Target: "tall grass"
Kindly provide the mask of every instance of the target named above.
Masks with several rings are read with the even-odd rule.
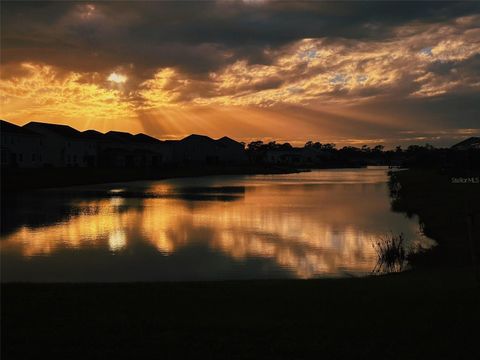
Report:
[[[403,233],[396,235],[394,233],[386,235],[380,237],[372,244],[377,254],[378,259],[377,263],[371,273],[378,274],[400,272],[406,268],[409,253],[407,250]]]

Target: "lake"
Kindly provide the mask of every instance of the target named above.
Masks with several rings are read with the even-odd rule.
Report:
[[[422,235],[418,220],[390,210],[387,169],[379,168],[320,170],[295,174],[275,175],[219,176],[108,184],[44,190],[9,196],[2,200],[1,281],[57,282],[181,281],[364,276],[370,274],[378,260],[372,243],[382,235],[403,233],[412,248],[430,248],[435,242]]]

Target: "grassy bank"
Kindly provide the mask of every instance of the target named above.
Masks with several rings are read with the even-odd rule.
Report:
[[[480,248],[480,183],[456,183],[451,180],[457,178],[479,177],[479,174],[459,174],[455,172],[441,172],[437,170],[411,170],[393,173],[390,184],[394,200],[391,207],[396,211],[403,212],[410,216],[414,214],[418,215],[424,234],[437,241],[438,246],[424,254],[420,254],[413,259],[414,267],[453,268],[471,268],[474,254]]]
[[[41,355],[47,358],[77,359],[96,358],[144,358],[181,359],[196,358],[219,359],[349,359],[353,358],[408,359],[433,358],[437,359],[476,358],[480,356],[475,329],[480,321],[480,290],[468,276],[451,272],[437,273],[420,272],[393,276],[358,279],[291,281],[250,281],[205,283],[69,284],[11,284],[2,286],[2,351],[5,359],[33,358]]]

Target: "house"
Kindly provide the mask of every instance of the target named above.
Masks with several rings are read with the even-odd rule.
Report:
[[[43,149],[44,139],[42,135],[32,131],[0,119],[1,151],[1,167],[40,168],[43,164]]]
[[[452,146],[451,149],[458,150],[459,150],[480,149],[480,137],[471,137],[458,143]]]
[[[93,166],[96,167],[100,166],[101,162],[101,152],[102,146],[105,142],[105,138],[104,134],[98,131],[94,130],[86,130],[81,133],[82,138],[83,136],[84,141],[88,142],[91,149],[94,149],[94,153],[96,153],[96,156],[89,156],[88,159],[89,166]]]
[[[6,129],[2,138],[3,143],[12,143],[10,133],[21,134],[35,140],[30,142],[26,141],[32,148],[27,150],[2,147],[2,163],[6,166],[19,166],[18,161],[23,162],[23,166],[67,167],[142,168],[156,168],[171,165],[179,165],[186,164],[197,165],[213,164],[234,165],[243,164],[248,161],[244,145],[226,136],[216,140],[207,136],[194,134],[178,141],[162,141],[151,136],[141,133],[134,135],[126,132],[116,131],[110,131],[105,134],[95,130],[88,130],[81,132],[67,125],[47,123],[33,121],[21,127],[2,121],[2,129]],[[29,162],[24,161],[24,153],[32,153]]]
[[[241,164],[247,162],[247,157],[245,152],[244,145],[228,137],[223,137],[216,140],[204,135],[193,134],[181,140],[177,141],[166,141],[164,145],[170,145],[173,150],[173,161],[180,164]]]
[[[225,136],[215,141],[218,148],[219,159],[221,163],[226,164],[243,164],[247,162],[247,156],[245,150],[244,144],[238,142],[230,138]]]
[[[177,164],[176,158],[177,160],[176,153],[179,140],[164,140],[161,145],[162,151],[162,152],[165,156],[164,159],[164,163],[167,165]]]
[[[161,141],[145,134],[140,133],[135,135],[129,133],[117,131],[109,131],[104,136],[104,142],[102,143],[101,150],[103,166],[144,168],[149,167],[160,167],[172,158],[171,150]]]
[[[63,125],[37,122],[30,122],[22,127],[23,128],[43,135],[44,140],[43,149],[43,163],[45,166],[60,167],[88,167],[95,166],[96,160],[98,155],[97,152],[96,144],[85,137],[77,130],[67,125]]]
[[[132,134],[118,131],[110,131],[104,134],[104,141],[101,147],[101,166],[106,167],[139,167],[141,160],[141,154],[135,154],[134,137]]]
[[[148,153],[148,165],[153,167],[157,167],[173,162],[173,148],[166,143],[150,136],[145,134],[140,133],[135,135],[134,136],[134,140],[138,147],[144,150]]]
[[[201,135],[193,134],[174,143],[174,161],[181,164],[218,164],[220,161],[219,148],[215,140],[207,136]]]

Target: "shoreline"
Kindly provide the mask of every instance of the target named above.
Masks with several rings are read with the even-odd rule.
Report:
[[[309,172],[314,170],[357,169],[370,167],[368,165],[354,166],[350,164],[331,164],[324,166],[299,167],[280,165],[260,165],[200,166],[184,167],[174,166],[155,169],[143,168],[46,168],[35,169],[1,168],[1,194],[6,196],[10,192],[14,193],[24,191],[55,188],[123,182],[166,180],[165,179],[210,176],[237,175],[270,175]],[[387,165],[374,165],[378,166],[389,166]]]
[[[308,169],[301,169],[293,167],[277,166],[205,166],[203,167],[197,166],[188,168],[174,167],[169,167],[156,169],[102,168],[53,168],[31,169],[2,169],[1,184],[1,189],[2,195],[22,191],[88,185],[122,182],[163,180],[177,178],[223,175],[254,175],[285,174],[305,172],[311,171]]]
[[[480,185],[475,183],[455,184],[451,179],[457,174],[436,170],[409,169],[408,171],[395,172],[390,177],[389,184],[392,197],[392,211],[406,214],[406,216],[417,215],[424,234],[437,242],[437,246],[424,252],[421,251],[410,259],[415,269],[433,269],[470,267],[473,273],[474,260],[474,251],[479,252],[480,246],[480,240],[474,242],[473,239],[480,239],[480,189]]]

